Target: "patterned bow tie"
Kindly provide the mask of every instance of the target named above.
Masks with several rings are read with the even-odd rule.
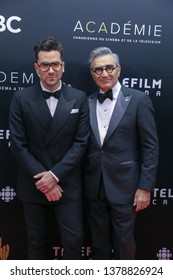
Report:
[[[108,99],[113,100],[113,96],[112,89],[110,89],[110,90],[104,93],[98,93],[97,96],[98,101],[102,104],[105,100],[106,98],[110,98]]]
[[[61,90],[58,90],[54,92],[44,91],[43,90],[43,95],[45,99],[47,99],[51,97],[52,96],[58,99],[60,98]]]

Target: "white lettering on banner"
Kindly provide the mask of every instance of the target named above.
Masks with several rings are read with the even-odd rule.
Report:
[[[3,83],[8,80],[6,79],[9,78],[10,80],[9,82],[13,84],[15,83],[19,83],[19,79],[21,79],[21,81],[24,85],[24,83],[30,84],[29,83],[33,84],[33,77],[34,77],[33,73],[28,74],[28,75],[25,73],[20,74],[19,72],[12,72],[7,75],[5,72],[1,71],[0,72],[0,83]]]
[[[162,205],[166,205],[167,207],[168,203],[168,200],[163,200],[162,203]],[[157,200],[155,199],[153,199],[152,202],[153,205],[157,205]]]
[[[73,36],[73,39],[78,40],[91,40],[96,41],[99,39],[97,37],[93,37],[79,36]]]
[[[55,258],[60,257],[62,257],[64,252],[64,248],[62,248],[58,246],[55,246],[53,247],[54,253]]]
[[[169,188],[165,188],[159,189],[160,188],[155,188],[154,191],[153,196],[155,197],[159,196],[161,198],[173,198],[173,189]]]
[[[0,129],[0,142],[0,148],[2,145],[1,144],[5,144],[4,143],[6,144],[8,148],[12,145],[11,144],[9,140],[10,140],[10,130],[9,129],[5,130],[6,129]]]
[[[122,38],[109,38],[99,37],[83,36],[73,36],[73,39],[76,40],[85,40],[98,41],[96,40],[101,41],[111,42],[128,43],[133,43],[138,44],[136,43],[143,44],[161,44],[161,41],[155,40],[144,40],[138,39],[140,40],[134,39],[130,39],[126,38],[128,39]]]
[[[10,130],[9,129],[5,130],[4,129],[0,129],[0,140],[5,140],[3,139],[8,140],[9,140],[10,136]]]
[[[53,247],[54,255],[55,259],[59,259],[63,257],[64,252],[64,248],[63,248],[59,246],[55,246]],[[89,258],[91,254],[91,247],[89,246],[85,247],[84,245],[81,249],[81,256],[83,257],[87,257]]]
[[[14,21],[20,22],[21,20],[21,18],[17,16],[12,16],[10,17],[6,20],[4,16],[0,15],[0,32],[2,32],[6,31],[6,28],[9,32],[13,33],[17,33],[21,32],[21,28],[17,27],[19,28],[15,28],[12,26]]]
[[[151,89],[157,89],[155,88],[161,89],[162,80],[161,79],[159,80],[152,79],[148,80],[150,79],[136,78],[124,78],[122,81],[123,85],[130,87],[134,87],[136,84],[138,87],[139,88],[149,89],[153,88]]]
[[[90,257],[91,253],[91,247],[89,246],[85,247],[82,247],[82,256]]]
[[[162,85],[162,81],[161,79],[157,80],[153,79],[139,78],[125,78],[122,80],[122,84],[128,87],[141,89],[142,90],[148,95],[150,94],[150,91],[148,90],[155,90],[155,95],[156,97],[160,97],[161,95],[161,90],[160,90]]]
[[[153,205],[158,205],[167,206],[169,202],[169,201],[173,199],[173,188],[155,188],[153,192],[152,206]]]
[[[121,25],[119,23],[113,22],[106,25],[104,21],[100,23],[99,24],[94,21],[90,21],[85,24],[84,24],[79,20],[78,20],[74,28],[74,32],[78,31],[83,32],[85,31],[89,33],[101,33],[107,34],[109,33],[114,35],[120,33],[121,35],[128,36],[146,36],[151,37],[149,36],[157,37],[161,37],[162,27],[162,25],[146,25],[148,24],[139,25],[135,23],[133,25],[132,21],[128,21],[128,22]]]
[[[22,87],[18,87],[4,86],[0,86],[0,90],[3,91],[14,91],[21,90],[24,88]]]

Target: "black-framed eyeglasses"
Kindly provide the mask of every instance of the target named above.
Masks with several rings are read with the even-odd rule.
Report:
[[[49,70],[51,66],[53,70],[57,72],[60,71],[63,64],[64,63],[60,63],[59,61],[50,63],[44,62],[40,63],[40,66],[37,62],[37,64],[40,68],[42,72],[46,72],[49,71]]]
[[[107,64],[109,65],[105,65],[104,67],[98,67],[100,66],[93,68],[92,67],[92,71],[98,75],[101,75],[102,74],[104,70],[108,73],[112,73],[119,65]]]

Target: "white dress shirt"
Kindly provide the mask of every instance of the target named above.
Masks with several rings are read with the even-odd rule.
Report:
[[[106,135],[109,125],[112,114],[119,94],[121,87],[121,83],[120,85],[119,80],[116,85],[112,88],[113,96],[113,100],[111,100],[108,98],[106,98],[104,102],[102,104],[97,100],[96,112],[97,116],[98,128],[100,137],[101,145],[103,145],[104,139]],[[103,93],[102,91],[99,92]]]
[[[50,96],[50,98],[46,99],[47,104],[50,111],[52,117],[53,117],[56,109],[56,107],[58,103],[58,99],[53,96]],[[43,86],[42,82],[40,82],[42,90],[50,92],[50,91]],[[60,80],[60,85],[57,89],[52,92],[54,92],[61,89],[62,85],[62,83]]]
[[[46,99],[47,104],[50,111],[52,117],[53,117],[56,109],[56,107],[58,103],[58,99],[53,96],[50,96],[50,98]],[[49,170],[49,171],[56,180],[58,183],[59,181],[59,180],[55,174],[53,172]],[[40,83],[42,90],[50,92],[49,90],[44,87],[41,81],[40,82]],[[56,90],[60,90],[62,86],[62,82],[60,80],[60,85],[57,89],[52,92],[55,92]]]

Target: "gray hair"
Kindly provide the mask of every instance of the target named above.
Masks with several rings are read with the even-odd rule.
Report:
[[[91,52],[89,58],[89,62],[91,69],[93,66],[93,62],[95,59],[95,58],[106,55],[111,54],[114,59],[116,64],[120,65],[119,56],[115,53],[112,52],[109,48],[105,47],[99,47],[97,48],[96,48],[92,51]]]

